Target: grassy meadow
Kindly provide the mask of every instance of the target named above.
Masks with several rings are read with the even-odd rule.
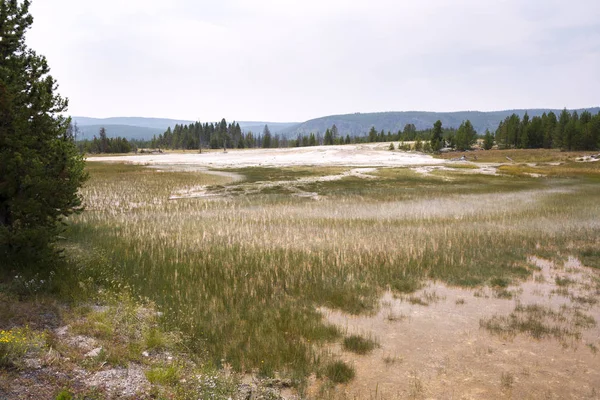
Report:
[[[597,238],[600,234],[600,163],[567,163],[559,166],[545,165],[537,167],[514,165],[500,168],[502,175],[486,175],[460,168],[423,175],[408,168],[378,168],[368,178],[350,175],[337,180],[307,179],[294,183],[297,178],[336,176],[352,168],[249,168],[232,171],[245,176],[247,181],[235,182],[227,176],[193,172],[160,171],[142,166],[88,162],[90,179],[83,190],[87,211],[69,220],[69,253],[85,260],[87,272],[114,286],[128,288],[135,295],[153,300],[163,313],[162,324],[178,328],[188,335],[190,348],[209,357],[217,367],[228,365],[237,371],[292,377],[299,384],[311,373],[328,376],[340,364],[324,349],[329,342],[344,342],[344,331],[326,323],[317,308],[323,306],[353,314],[376,313],[380,297],[387,289],[397,293],[412,293],[428,280],[438,280],[451,285],[471,287],[515,283],[530,276],[533,267],[526,260],[531,254],[558,260],[574,254],[591,266],[600,267]],[[203,186],[210,196],[170,199],[172,195]],[[318,201],[297,193],[318,193]],[[545,176],[529,176],[531,167]]]

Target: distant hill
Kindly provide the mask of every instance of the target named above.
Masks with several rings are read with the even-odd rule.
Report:
[[[104,126],[108,137],[112,138],[115,137],[123,137],[127,139],[147,140],[151,139],[154,135],[162,134],[166,129],[124,125],[111,124],[89,125],[82,125],[78,124],[80,132],[78,140],[88,139],[92,140],[94,136],[98,137],[100,129]]]
[[[288,128],[282,132],[289,138],[295,137],[299,134],[318,133],[323,133],[335,123],[341,135],[364,135],[374,126],[379,131],[383,129],[386,132],[390,131],[395,133],[403,129],[406,124],[414,124],[418,130],[431,128],[436,120],[441,120],[444,127],[458,128],[464,120],[469,119],[478,133],[483,133],[487,129],[494,132],[502,120],[514,113],[522,116],[527,112],[530,117],[540,116],[545,112],[553,111],[558,114],[563,110],[541,109],[533,109],[529,110],[510,110],[487,112],[472,111],[454,112],[426,112],[418,111],[396,112],[360,113],[328,116],[310,120]],[[576,111],[588,110],[594,114],[600,112],[600,106]]]
[[[271,122],[249,121],[238,121],[242,130],[245,132],[249,132],[250,131],[256,134],[262,133],[265,125],[268,125],[270,132],[274,134],[282,133],[299,125],[301,123],[293,122]]]
[[[169,127],[173,128],[176,124],[183,125],[188,125],[196,121],[159,118],[127,117],[95,118],[76,116],[73,119],[77,124],[81,132],[80,139],[92,139],[94,135],[97,136],[101,127],[105,127],[108,137],[124,137],[128,139],[133,139],[150,140],[155,135],[163,134]],[[285,130],[293,127],[299,125],[298,123],[251,121],[237,121],[244,132],[262,133],[265,125],[269,126],[270,131],[274,134],[280,133]]]
[[[101,127],[105,127],[108,137],[124,137],[128,139],[134,139],[149,140],[155,135],[162,134],[169,127],[173,127],[177,124],[190,124],[194,121],[159,118],[125,117],[99,118],[95,118],[75,116],[73,119],[77,124],[82,134],[81,139],[92,139],[94,135],[97,136]]]
[[[100,125],[110,125],[133,126],[151,128],[166,130],[169,126],[173,127],[177,124],[189,124],[195,121],[160,118],[127,117],[96,118],[74,116],[73,119],[79,126]]]

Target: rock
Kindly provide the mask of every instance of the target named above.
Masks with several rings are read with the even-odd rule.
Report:
[[[251,400],[252,398],[253,389],[252,385],[248,384],[242,384],[238,386],[238,391],[235,396],[235,400]]]
[[[149,357],[149,352],[147,351],[143,351],[142,354],[143,357]]]
[[[98,345],[97,341],[93,338],[85,336],[79,335],[72,337],[68,337],[64,340],[70,347],[74,347],[88,352],[96,348]]]
[[[110,307],[102,305],[92,305],[91,308],[94,312],[99,313],[103,313],[109,311]]]
[[[112,369],[98,372],[87,378],[84,382],[87,386],[104,388],[109,394],[109,398],[121,396],[124,397],[132,397],[147,393],[150,389],[150,383],[147,379],[142,368],[135,364],[130,364],[127,369],[121,368]]]
[[[263,389],[258,390],[253,399],[260,400],[283,400],[283,398],[279,392],[279,391],[273,388],[261,388]]]
[[[41,369],[42,367],[41,360],[39,359],[31,358],[27,358],[24,360],[24,364],[27,369]]]
[[[64,327],[60,327],[56,329],[55,330],[55,334],[60,337],[67,335],[69,328],[69,326],[62,326]]]
[[[292,387],[292,383],[291,379],[282,379],[274,378],[272,379],[267,379],[263,381],[263,385],[266,387],[279,388],[287,388]]]
[[[87,353],[85,355],[86,358],[98,357],[101,353],[103,349],[102,347],[97,347],[99,348],[95,348]]]
[[[234,398],[236,400],[280,400],[284,399],[276,386],[281,388],[288,380],[273,379],[269,379],[264,381],[260,381],[258,385],[254,383],[252,384],[242,384],[238,386],[238,391]]]

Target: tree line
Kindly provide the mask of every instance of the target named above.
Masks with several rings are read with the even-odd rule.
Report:
[[[495,139],[499,148],[556,148],[564,150],[596,150],[600,148],[600,113],[593,115],[587,111],[583,111],[580,116],[576,111],[570,112],[564,109],[557,118],[554,112],[545,113],[541,116],[536,116],[530,119],[526,112],[522,119],[517,114],[513,114],[500,123],[495,133]]]
[[[377,131],[373,126],[368,134],[360,136],[341,135],[335,124],[322,135],[320,132],[300,135],[295,139],[290,139],[278,134],[272,134],[267,124],[258,136],[250,131],[244,133],[237,122],[228,123],[224,118],[218,123],[204,123],[198,122],[187,125],[176,125],[173,129],[169,127],[164,133],[154,137],[149,141],[130,141],[135,147],[143,147],[190,150],[206,148],[216,149],[221,148],[261,148],[302,147],[311,146],[394,141],[412,141],[417,140],[428,141],[432,135],[433,129],[417,130],[414,124],[408,124],[396,133]],[[452,128],[442,128],[442,133],[450,142],[454,142],[454,136],[457,130]]]
[[[224,118],[218,123],[204,123],[198,122],[187,125],[177,125],[171,130],[170,126],[162,135],[156,136],[148,143],[150,147],[155,148],[182,149],[187,150],[207,148],[215,149],[222,148],[236,148],[240,149],[262,147],[288,147],[288,140],[278,135],[272,135],[267,125],[261,134],[256,135],[251,132],[243,133],[240,126],[237,122],[228,123]]]
[[[99,137],[94,136],[92,140],[85,140],[78,142],[78,147],[81,152],[97,154],[108,153],[128,153],[137,150],[137,147],[131,143],[126,139],[121,137],[109,138],[107,136],[105,128],[101,127],[99,133]]]

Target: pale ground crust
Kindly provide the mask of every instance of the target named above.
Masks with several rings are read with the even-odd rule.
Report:
[[[223,150],[199,153],[170,153],[146,155],[134,155],[99,157],[88,157],[87,161],[118,162],[129,162],[137,164],[156,165],[178,165],[185,164],[216,168],[271,167],[302,166],[400,166],[444,164],[449,161],[434,158],[429,155],[413,152],[389,151],[386,143],[374,143],[370,144],[306,147],[300,148],[270,149],[227,150],[226,154]]]

